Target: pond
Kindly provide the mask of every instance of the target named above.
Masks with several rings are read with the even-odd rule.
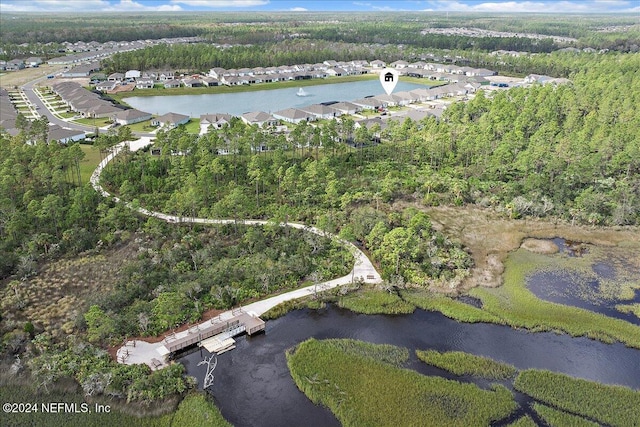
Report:
[[[307,309],[292,312],[279,319],[267,322],[266,333],[252,337],[238,337],[236,349],[218,356],[214,385],[210,389],[224,417],[235,426],[281,426],[286,425],[329,426],[340,425],[330,411],[314,404],[297,388],[289,374],[284,351],[309,338],[351,338],[376,343],[386,343],[414,349],[456,350],[489,357],[512,364],[519,368],[541,368],[604,383],[640,388],[640,350],[628,348],[618,343],[609,345],[585,338],[578,338],[552,333],[530,333],[501,325],[459,323],[438,313],[417,310],[411,315],[393,316],[356,314],[330,305],[325,309],[315,311]],[[186,366],[188,374],[197,377],[201,385],[206,368],[196,364],[210,354],[202,348],[177,359]],[[447,376],[444,372],[422,365],[413,354],[407,367],[425,373]]]
[[[288,88],[221,94],[181,95],[130,97],[125,99],[126,103],[139,110],[159,115],[171,112],[183,114],[196,118],[203,114],[216,113],[226,113],[239,116],[246,112],[263,111],[270,113],[288,108],[296,108],[325,102],[338,101],[351,101],[371,95],[375,96],[384,93],[378,79],[364,81],[339,83],[311,86],[305,86],[304,90],[309,96],[297,96],[298,88]],[[399,81],[394,92],[406,91],[430,86],[410,83]]]
[[[625,305],[640,304],[640,289],[629,288],[629,294],[623,299],[620,291],[628,280],[638,282],[637,274],[630,273],[633,267],[624,262],[619,262],[615,266],[612,258],[608,260],[600,258],[589,260],[587,269],[576,270],[553,268],[535,272],[527,278],[527,288],[541,299],[552,302],[581,308],[603,314],[607,316],[624,320],[640,326],[640,318],[632,313],[625,313],[615,308],[618,305]],[[566,241],[560,238],[551,239],[558,246],[560,254],[565,254],[569,257],[582,257],[589,254],[589,245]],[[614,290],[614,292],[607,292],[602,289]]]

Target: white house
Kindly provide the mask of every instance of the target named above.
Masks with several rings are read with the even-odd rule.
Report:
[[[141,77],[141,72],[138,70],[130,70],[125,73],[125,79],[137,79]]]
[[[225,124],[229,124],[233,117],[229,114],[223,113],[215,113],[213,114],[206,114],[200,116],[200,135],[205,134],[211,127],[215,129],[221,129]]]

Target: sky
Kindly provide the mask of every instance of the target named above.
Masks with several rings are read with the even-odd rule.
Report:
[[[170,11],[180,12],[207,11],[356,11],[364,12],[381,11],[440,11],[463,12],[498,12],[571,13],[635,13],[640,18],[640,0],[422,0],[361,0],[355,1],[341,0],[201,0],[0,0],[0,13],[19,12],[89,12]]]

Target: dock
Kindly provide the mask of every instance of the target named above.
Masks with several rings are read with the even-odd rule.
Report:
[[[163,342],[162,346],[158,348],[158,352],[162,355],[168,355],[179,351],[190,346],[198,344],[205,340],[216,336],[219,341],[237,336],[246,332],[249,336],[262,331],[265,329],[265,322],[257,316],[248,313],[239,308],[232,311],[232,317],[226,319],[219,316],[213,318],[206,322],[196,325],[188,330],[184,336],[179,337],[175,334],[167,336]]]

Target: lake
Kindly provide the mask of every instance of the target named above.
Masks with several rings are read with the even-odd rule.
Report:
[[[296,108],[324,102],[337,101],[351,101],[371,95],[375,96],[385,93],[377,79],[364,81],[339,83],[311,86],[304,86],[304,90],[310,96],[301,97],[296,95],[298,88],[294,87],[279,89],[219,94],[180,95],[133,97],[126,98],[125,102],[139,110],[158,115],[170,112],[178,113],[197,118],[202,114],[217,113],[226,113],[238,116],[247,112],[258,111],[273,112],[288,108]],[[406,91],[430,86],[410,83],[399,81],[394,92]]]
[[[326,309],[316,311],[307,309],[294,311],[278,319],[266,322],[266,333],[251,337],[237,337],[237,348],[219,356],[213,386],[209,389],[224,417],[235,426],[277,426],[294,425],[317,426],[339,426],[338,421],[328,409],[315,405],[297,388],[290,375],[286,364],[285,351],[308,338],[351,338],[376,343],[386,343],[414,349],[458,350],[489,357],[515,365],[518,369],[541,368],[608,384],[619,384],[638,389],[640,385],[640,350],[628,348],[619,343],[607,344],[586,338],[573,338],[566,334],[544,333],[531,333],[501,325],[477,323],[473,324],[456,322],[439,313],[416,310],[413,314],[396,316],[358,314],[329,305]],[[197,377],[201,387],[206,368],[196,364],[209,354],[205,349],[196,349],[193,353],[183,355],[177,360],[185,365],[188,374]],[[443,371],[425,366],[413,353],[406,367],[426,374],[453,377]],[[516,397],[521,404],[525,398],[517,393]]]

